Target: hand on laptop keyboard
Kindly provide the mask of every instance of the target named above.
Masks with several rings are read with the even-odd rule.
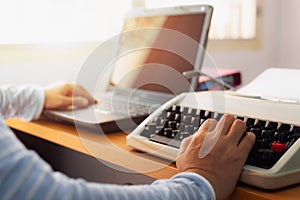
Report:
[[[95,103],[96,103],[96,100],[81,86],[69,83],[63,83],[59,84],[55,84],[50,86],[45,89],[45,100],[44,105],[45,109],[65,110],[69,110],[79,108],[83,108]]]
[[[246,132],[246,124],[239,119],[235,119],[234,116],[228,114],[224,114],[219,122],[214,119],[208,119],[203,123],[197,133],[184,139],[181,145],[179,155],[176,162],[178,170],[181,172],[193,172],[201,175],[207,179],[212,185],[215,191],[217,199],[224,199],[228,197],[234,189],[235,186],[240,174],[255,140],[255,135],[250,132]],[[214,139],[215,145],[213,145],[211,150],[207,149],[203,150],[206,146],[212,146],[204,143],[208,141],[210,142]],[[202,152],[206,152],[204,156],[198,155]],[[215,137],[217,134],[219,137]]]

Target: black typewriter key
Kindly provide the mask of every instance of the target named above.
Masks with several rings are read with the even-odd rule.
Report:
[[[187,114],[189,110],[189,108],[187,107],[183,107],[183,110],[181,110],[181,114]]]
[[[203,119],[205,116],[206,111],[204,110],[200,110],[200,115],[199,113],[200,119]]]
[[[173,132],[172,128],[165,128],[164,131],[164,136],[168,137],[172,137],[172,130]]]
[[[190,133],[188,132],[182,132],[179,137],[179,140],[182,140],[190,136]]]
[[[222,117],[224,115],[221,113],[216,113],[215,118],[218,122]]]
[[[183,115],[182,122],[186,124],[190,124],[191,122],[192,116],[188,116],[190,115],[186,116],[184,116]]]
[[[173,112],[167,112],[167,114],[166,118],[170,120],[174,119],[175,117],[175,113]]]
[[[261,138],[270,139],[272,139],[274,135],[274,131],[270,130],[262,130],[261,133]]]
[[[212,112],[210,111],[206,111],[205,114],[204,118],[206,119],[211,118],[212,118]]]
[[[265,139],[258,139],[254,142],[256,143],[254,144],[256,149],[266,149],[270,148],[269,140]]]
[[[192,116],[196,116],[197,110],[198,109],[191,109],[189,112],[190,115]]]
[[[266,125],[266,121],[262,120],[256,120],[254,127],[260,128],[264,128]]]
[[[178,122],[182,121],[181,120],[182,115],[177,113],[176,113],[174,117],[174,120]]]
[[[199,126],[200,118],[198,117],[192,117],[191,120],[191,124],[198,127]]]
[[[258,139],[262,138],[261,133],[262,135],[262,130],[259,128],[250,128],[250,130],[249,131],[254,133],[256,135],[256,139]]]
[[[291,127],[291,126],[292,125],[283,123],[279,125],[281,126],[278,127],[278,130],[287,132],[290,131]]]
[[[295,137],[291,137],[287,143],[286,142],[286,147],[285,147],[287,151],[293,144],[294,144],[297,139]]]
[[[171,105],[171,110],[169,110],[176,113],[180,113],[180,109],[181,107],[177,105],[173,105],[172,107]]]
[[[192,134],[194,133],[194,126],[192,125],[186,125],[185,128],[185,132],[189,132],[187,133]]]
[[[201,109],[196,109],[196,114],[195,115],[199,117],[200,117],[201,113]]]
[[[242,121],[244,121],[244,117],[240,116],[237,116],[236,119],[238,119]]]
[[[145,137],[149,138],[151,134],[155,134],[156,128],[156,124],[146,124],[144,129],[140,135]]]
[[[247,118],[246,122],[246,126],[251,127],[253,127],[255,122],[255,119],[251,118]]]
[[[294,126],[292,130],[292,132],[296,133],[300,133],[300,127],[298,126]]]
[[[175,138],[177,134],[180,134],[180,131],[178,130],[172,130],[171,137],[171,138]]]
[[[287,134],[283,132],[280,132],[278,135],[278,142],[283,143],[287,142]]]
[[[168,128],[176,129],[177,125],[177,121],[169,121],[168,124]]]
[[[267,124],[267,128],[275,130],[273,129],[277,129],[278,125],[278,123],[276,122],[270,122]]]

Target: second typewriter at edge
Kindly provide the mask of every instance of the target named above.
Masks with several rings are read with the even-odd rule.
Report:
[[[136,149],[173,161],[175,161],[181,141],[185,138],[195,133],[199,127],[206,119],[211,118],[219,119],[225,113],[229,113],[246,122],[248,131],[253,131],[256,135],[256,140],[241,174],[240,181],[246,183],[265,189],[275,189],[294,184],[300,183],[300,140],[298,140],[300,133],[300,104],[276,102],[254,98],[248,98],[231,95],[223,91],[206,91],[208,92],[183,93],[169,101],[154,112],[145,120],[131,133],[127,137],[127,144]]]

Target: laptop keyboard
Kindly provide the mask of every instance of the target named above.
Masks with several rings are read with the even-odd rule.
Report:
[[[96,109],[101,112],[112,112],[115,114],[124,115],[134,117],[140,116],[149,115],[151,111],[151,104],[141,103],[135,101],[131,101],[114,98],[116,99],[112,100],[111,98],[104,98],[100,100],[96,106]]]
[[[246,122],[247,130],[253,132],[256,136],[256,140],[247,160],[246,164],[267,169],[271,168],[297,140],[300,135],[300,127],[289,124],[245,117],[246,116],[235,116],[238,118]],[[148,138],[152,141],[156,142],[177,148],[179,148],[182,140],[187,137],[195,133],[203,122],[209,118],[213,118],[219,120],[223,114],[204,110],[175,105],[173,105],[154,118],[145,125],[144,129],[139,135]]]

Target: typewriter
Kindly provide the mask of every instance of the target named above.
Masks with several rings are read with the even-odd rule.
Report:
[[[135,149],[155,155],[168,160],[175,161],[182,140],[187,137],[195,133],[204,121],[209,118],[214,118],[219,120],[224,113],[228,113],[246,122],[247,127],[247,131],[252,131],[256,136],[256,140],[247,160],[239,180],[242,182],[265,189],[276,189],[295,184],[300,182],[300,140],[298,140],[300,133],[300,104],[292,103],[277,102],[255,98],[247,98],[233,95],[223,91],[205,91],[207,92],[183,93],[170,100],[155,111],[147,118],[133,131],[127,137],[127,144]]]

